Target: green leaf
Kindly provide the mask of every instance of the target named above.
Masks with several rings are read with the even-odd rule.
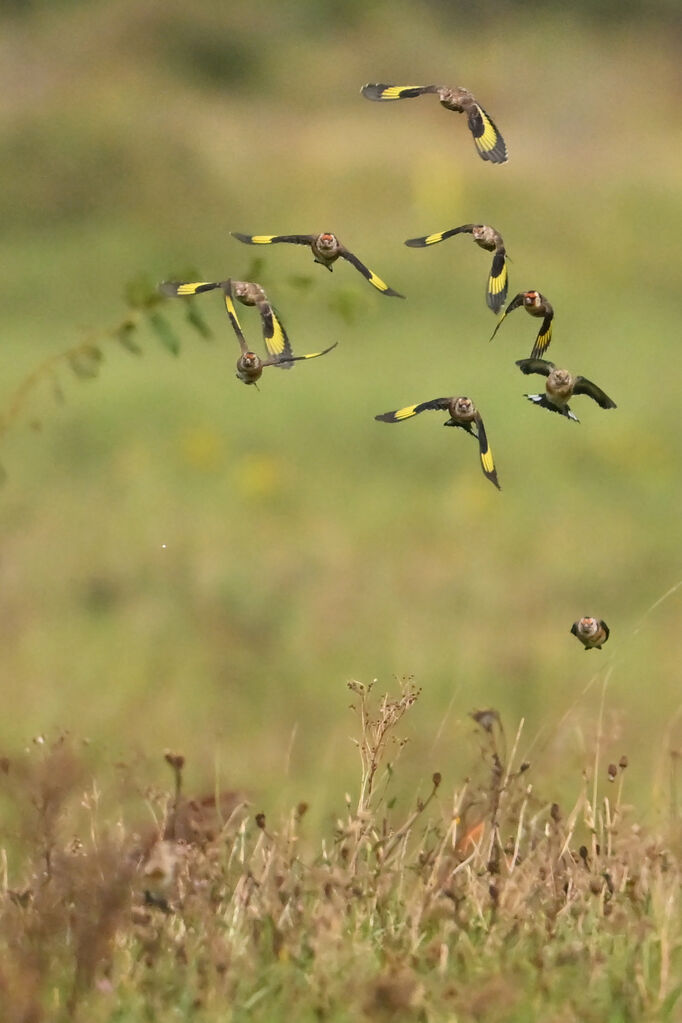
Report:
[[[150,325],[163,346],[172,354],[176,356],[179,354],[181,346],[179,338],[168,322],[167,319],[158,312],[153,312],[148,317]]]
[[[124,290],[125,299],[128,305],[134,309],[151,309],[161,301],[161,297],[147,275],[140,275],[126,283]]]
[[[114,336],[122,346],[130,353],[138,356],[143,354],[143,350],[133,338],[133,335],[137,328],[136,322],[129,320],[122,323],[120,327],[116,329]]]
[[[297,274],[295,275],[291,275],[286,278],[287,283],[294,289],[302,292],[310,290],[314,283],[312,276]]]
[[[332,312],[341,317],[344,322],[350,325],[356,322],[358,315],[362,308],[364,303],[363,299],[355,292],[348,289],[343,289],[334,293],[327,303]]]
[[[186,319],[204,339],[209,339],[213,337],[212,331],[200,313],[196,303],[192,300],[186,301]]]

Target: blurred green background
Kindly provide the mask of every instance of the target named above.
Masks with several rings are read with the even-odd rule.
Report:
[[[185,325],[180,302],[163,307],[184,341],[176,360],[145,332],[140,360],[108,342],[100,379],[85,383],[60,370],[66,404],[58,408],[48,388],[37,388],[0,450],[8,479],[0,495],[0,621],[4,699],[0,743],[10,753],[38,734],[68,729],[107,760],[139,750],[160,762],[165,747],[186,753],[192,784],[242,785],[267,809],[298,797],[329,806],[356,777],[346,679],[377,680],[381,690],[412,674],[424,692],[409,721],[405,777],[414,789],[437,768],[454,784],[476,756],[469,710],[494,705],[511,732],[526,718],[520,751],[571,792],[593,753],[603,679],[610,670],[604,710],[605,761],[627,753],[645,807],[664,803],[669,749],[679,744],[682,587],[647,615],[648,609],[682,578],[679,294],[681,87],[674,5],[447,4],[434,2],[254,3],[53,2],[5,4],[0,19],[0,240],[4,290],[2,408],[40,361],[125,318],[124,285],[142,272],[154,283],[194,267],[208,279],[244,278],[260,256],[259,276],[300,354],[339,341],[334,353],[285,373],[266,370],[259,392],[234,380],[237,348],[216,294],[199,299],[215,338],[203,341]],[[425,251],[405,249],[403,239],[469,222],[493,223],[511,254],[510,293],[537,287],[557,310],[550,358],[600,384],[619,404],[613,413],[577,398],[579,426],[532,407],[521,395],[543,381],[521,376],[513,362],[530,351],[538,323],[519,311],[488,345],[494,321],[483,300],[490,257],[463,237]],[[364,102],[358,90],[367,81],[461,84],[473,90],[508,140],[510,163],[497,168],[478,160],[463,117],[444,112],[432,98],[385,105]],[[503,489],[499,494],[481,475],[474,443],[433,413],[394,427],[373,422],[375,413],[445,394],[470,394],[482,410]],[[345,263],[329,275],[301,248],[246,249],[229,231],[256,233],[334,232],[408,301],[384,299]],[[613,633],[604,651],[585,654],[568,629],[582,613],[605,617]],[[246,336],[261,345],[257,314],[239,307]]]

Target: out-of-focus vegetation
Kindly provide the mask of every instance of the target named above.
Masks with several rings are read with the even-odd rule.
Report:
[[[637,827],[625,799],[629,784],[627,759],[605,764],[598,755],[565,804],[551,800],[551,782],[518,757],[518,743],[492,710],[472,714],[477,750],[466,781],[452,787],[435,771],[409,803],[396,802],[397,764],[419,693],[412,685],[385,697],[358,683],[349,683],[354,741],[360,754],[361,774],[319,837],[312,838],[307,803],[301,802],[276,818],[245,805],[238,793],[219,790],[200,799],[187,790],[185,757],[168,752],[166,790],[148,789],[139,764],[118,764],[118,782],[108,773],[91,778],[88,763],[66,737],[0,761],[4,792],[19,821],[11,860],[12,886],[4,882],[0,904],[0,998],[6,1023],[132,1023],[141,1019],[178,1018],[207,1023],[228,1020],[383,1020],[494,1023],[541,1019],[586,1023],[679,1020],[681,939],[679,834],[673,826],[655,837]],[[114,827],[102,812],[102,793],[119,793]],[[131,793],[137,794],[137,820],[130,806]],[[140,819],[143,794],[148,813]]]
[[[157,4],[136,2],[6,5],[0,41],[0,248],[4,284],[2,409],[36,365],[126,319],[125,284],[143,273],[154,283],[196,267],[207,279],[259,277],[300,353],[340,341],[331,355],[286,373],[268,372],[257,392],[233,379],[237,348],[216,294],[195,300],[215,335],[204,340],[185,324],[181,302],[162,309],[183,347],[174,359],[145,328],[136,333],[142,357],[106,344],[97,380],[77,382],[66,365],[56,379],[66,403],[55,405],[50,383],[36,390],[2,445],[0,637],[6,696],[0,742],[8,750],[58,728],[88,739],[104,760],[134,749],[181,748],[199,780],[245,788],[271,810],[303,797],[319,815],[353,769],[339,684],[346,679],[413,675],[424,691],[405,758],[415,788],[437,767],[454,777],[467,768],[472,707],[493,706],[510,719],[526,718],[522,755],[541,759],[558,780],[592,756],[599,692],[608,673],[603,736],[606,757],[629,753],[644,815],[667,809],[669,750],[679,744],[680,588],[651,610],[680,580],[679,285],[679,68],[666,7],[644,6],[606,18],[538,5],[523,19],[515,6],[470,9],[443,4]],[[537,324],[519,311],[488,345],[494,322],[483,301],[489,257],[462,237],[422,252],[404,248],[404,238],[477,220],[498,227],[512,256],[510,293],[535,286],[550,298],[557,312],[550,357],[599,383],[619,404],[613,413],[577,398],[578,426],[530,406],[514,360],[529,353]],[[471,87],[498,124],[509,145],[509,165],[489,167],[477,158],[463,118],[444,112],[432,98],[383,106],[362,101],[358,89],[366,81],[432,81]],[[377,412],[450,393],[470,393],[482,410],[504,490],[497,494],[479,472],[474,444],[431,414],[391,428],[372,420]],[[408,301],[385,300],[345,263],[329,275],[301,248],[249,250],[230,237],[230,232],[335,232]],[[568,630],[582,613],[604,616],[613,633],[604,651],[585,654]],[[239,310],[248,337],[261,344],[257,314]]]

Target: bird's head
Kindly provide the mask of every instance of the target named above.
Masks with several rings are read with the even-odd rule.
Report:
[[[534,308],[540,305],[542,299],[540,293],[534,290],[523,293],[523,303],[526,308]]]
[[[580,619],[578,623],[578,629],[581,634],[589,636],[595,635],[599,629],[599,622],[596,618],[589,616],[585,616]]]
[[[566,369],[554,369],[551,373],[552,383],[558,387],[566,387],[570,385],[571,381],[571,375]]]
[[[317,240],[318,247],[322,249],[334,249],[338,244],[335,236],[330,233],[322,233]]]
[[[461,396],[456,399],[453,406],[454,415],[461,418],[471,418],[475,413],[475,406],[473,402],[469,397]]]

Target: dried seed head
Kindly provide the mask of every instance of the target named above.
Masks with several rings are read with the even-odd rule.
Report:
[[[306,814],[309,808],[309,803],[302,801],[297,806],[296,811],[296,815],[299,820]]]
[[[499,715],[497,711],[493,709],[484,710],[471,712],[470,715],[475,722],[488,732],[492,732],[493,725],[497,722],[499,723]]]
[[[623,771],[628,765],[628,758],[626,755],[622,755],[618,763],[618,765]]]
[[[558,803],[553,803],[550,810],[550,815],[553,821],[557,822],[561,819],[561,815],[560,808]]]
[[[614,781],[617,775],[618,768],[615,763],[610,763],[607,768],[608,778],[610,782]]]
[[[581,845],[579,849],[579,854],[582,860],[587,864],[588,854],[588,850],[585,845]]]
[[[260,812],[255,815],[255,822],[258,828],[262,830],[265,830],[266,818],[265,813]]]
[[[529,769],[531,765],[529,761],[526,761],[522,762],[519,768],[519,774],[523,773]]]
[[[180,771],[183,769],[185,762],[185,757],[181,754],[176,754],[169,751],[165,751],[164,758],[169,765],[176,771]]]
[[[432,781],[434,789],[437,789],[441,783],[442,777],[440,772],[435,772],[432,777]]]

